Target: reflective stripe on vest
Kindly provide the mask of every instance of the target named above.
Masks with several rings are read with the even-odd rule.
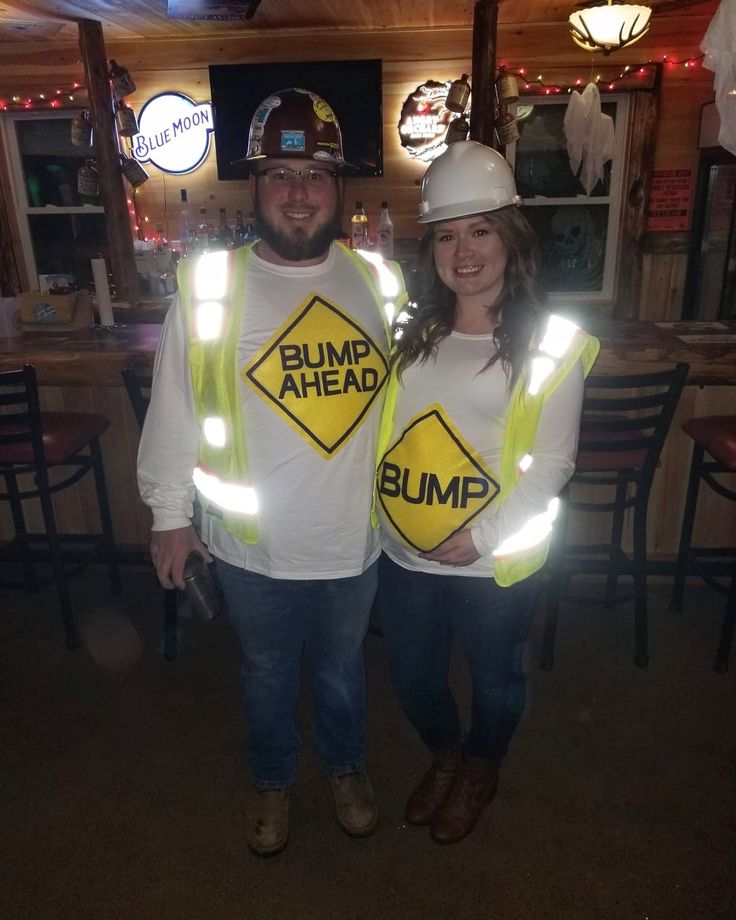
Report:
[[[527,373],[522,375],[512,394],[505,430],[500,481],[501,489],[498,500],[500,504],[509,496],[524,473],[533,464],[534,448],[541,411],[546,401],[580,361],[582,365],[584,376],[588,374],[598,354],[599,342],[569,320],[553,314],[548,317],[544,333],[538,347],[532,351]],[[495,582],[506,588],[532,575],[544,565],[549,551],[553,526],[559,507],[559,499],[553,497],[545,511],[531,516],[517,532],[508,536],[493,552]]]
[[[401,310],[407,301],[407,295],[403,285],[403,277],[400,272],[396,274],[395,264],[386,260],[378,253],[359,249],[357,254],[374,266],[377,272],[382,296],[385,320],[389,327],[393,322],[394,318]]]

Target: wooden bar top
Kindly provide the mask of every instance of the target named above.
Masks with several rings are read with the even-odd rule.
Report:
[[[690,364],[689,385],[736,385],[736,323],[710,322],[620,322],[596,320],[585,323],[586,328],[601,339],[601,351],[594,368],[595,373],[621,374],[657,370],[683,361]],[[35,364],[40,384],[48,386],[121,386],[121,371],[128,366],[150,371],[161,330],[161,323],[132,323],[110,332],[85,329],[66,333],[33,332],[10,338],[0,338],[0,370],[16,369],[27,363]]]
[[[140,324],[124,325],[109,332],[90,328],[67,332],[32,332],[9,338],[0,338],[0,371],[16,369],[27,363],[35,365],[39,386],[122,386],[121,372],[125,367],[133,367],[150,371],[162,328],[161,324]]]

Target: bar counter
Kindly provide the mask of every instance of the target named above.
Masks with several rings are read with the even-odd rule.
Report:
[[[586,328],[601,339],[601,351],[594,369],[596,373],[618,374],[654,370],[683,361],[690,365],[688,385],[736,386],[736,323],[675,322],[670,323],[593,321],[586,324]],[[16,368],[27,362],[35,364],[41,386],[120,386],[122,369],[129,366],[150,370],[161,331],[160,322],[129,322],[111,333],[87,329],[71,332],[30,332],[14,338],[0,338],[0,370]]]
[[[124,545],[140,546],[147,543],[151,517],[136,493],[135,471],[138,431],[122,382],[121,371],[128,366],[150,373],[161,330],[160,322],[130,322],[110,333],[89,329],[66,333],[32,332],[12,338],[0,338],[0,370],[16,369],[29,362],[36,366],[43,409],[98,412],[107,416],[112,424],[101,440],[117,541]],[[585,326],[601,339],[601,350],[594,372],[616,374],[656,370],[685,360],[690,366],[689,379],[662,456],[650,503],[649,553],[671,558],[676,549],[690,457],[690,440],[680,429],[680,422],[695,415],[736,413],[736,323],[671,323],[590,321]],[[695,538],[701,545],[736,544],[736,515],[725,515],[717,500],[704,493],[699,507]],[[62,527],[74,533],[98,529],[89,483],[82,481],[77,488],[58,496],[57,512]],[[6,503],[0,503],[0,542],[13,534]],[[116,311],[116,319],[163,318],[164,308],[141,313]],[[33,525],[33,509],[29,509],[29,519]]]

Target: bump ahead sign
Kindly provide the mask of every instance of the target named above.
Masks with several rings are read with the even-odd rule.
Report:
[[[184,94],[176,92],[166,92],[153,97],[145,103],[138,114],[139,133],[133,138],[132,155],[141,163],[151,163],[162,171],[174,174],[183,174],[196,170],[208,155],[213,127],[213,116],[211,102],[197,103]]]

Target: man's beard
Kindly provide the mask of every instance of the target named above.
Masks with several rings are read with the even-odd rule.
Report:
[[[260,236],[269,247],[283,259],[290,262],[306,261],[318,258],[327,252],[331,243],[341,234],[337,204],[331,217],[310,236],[299,226],[287,233],[272,224],[264,214],[260,204],[257,185],[254,196],[254,210],[257,221],[257,229]]]

